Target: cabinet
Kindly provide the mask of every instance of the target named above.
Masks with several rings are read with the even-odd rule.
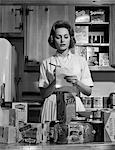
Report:
[[[110,30],[111,28],[110,33],[110,62],[111,66],[115,67],[115,5],[111,5],[110,8],[110,16],[111,14],[110,21]]]
[[[54,22],[61,19],[63,20],[64,19],[69,21],[72,25],[73,27],[74,23],[74,7],[76,6],[62,5],[44,5],[46,6],[41,5],[39,5],[34,6],[27,6],[25,9],[26,14],[25,17],[25,21],[26,21],[24,29],[25,33],[24,42],[24,48],[25,64],[23,78],[23,90],[22,94],[23,100],[31,100],[33,101],[37,99],[37,101],[40,100],[39,94],[39,90],[35,84],[38,79],[39,73],[39,63],[37,62],[41,62],[44,59],[54,54],[56,50],[55,50],[49,46],[48,39],[48,38],[50,34],[50,30]]]
[[[20,33],[22,30],[23,25],[22,22],[22,15],[23,11],[21,6],[7,5],[3,5],[1,6],[0,7],[0,33]]]
[[[74,6],[58,5],[47,5],[45,6],[28,6],[26,10],[26,18],[27,22],[26,29],[25,48],[25,56],[27,56],[28,60],[37,61],[41,61],[46,58],[50,56],[55,53],[55,50],[50,47],[48,43],[48,39],[50,30],[53,23],[58,20],[61,19],[69,20],[69,21],[73,26],[74,24]]]
[[[110,50],[110,7],[108,6],[102,6],[98,7],[94,6],[90,6],[86,7],[87,6],[82,7],[78,6],[75,6],[75,34],[76,42],[75,53],[78,53],[86,58],[88,62],[90,69],[96,71],[112,71],[113,69],[114,68],[110,67],[111,63]]]

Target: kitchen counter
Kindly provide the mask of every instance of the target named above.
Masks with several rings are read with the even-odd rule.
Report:
[[[58,145],[42,145],[44,144],[40,145],[32,145],[16,144],[0,144],[0,150],[114,150],[115,148],[115,143],[88,143],[86,144],[74,144]]]

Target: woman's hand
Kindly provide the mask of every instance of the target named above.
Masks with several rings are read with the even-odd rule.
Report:
[[[72,83],[72,85],[77,87],[80,91],[81,92],[86,95],[89,96],[91,95],[92,89],[92,88],[86,85],[77,79],[77,76],[65,76],[64,79],[68,82]]]
[[[65,76],[64,79],[68,82],[74,85],[77,84],[78,81],[77,76]]]

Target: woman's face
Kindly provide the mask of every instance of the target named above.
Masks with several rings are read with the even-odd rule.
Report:
[[[55,43],[55,45],[57,49],[60,53],[62,53],[66,50],[68,50],[70,43],[70,35],[68,29],[67,29],[63,27],[61,28],[57,28],[55,34],[55,39],[54,37]]]

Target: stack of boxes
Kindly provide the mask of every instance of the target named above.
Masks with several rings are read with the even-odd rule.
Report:
[[[22,142],[27,143],[41,143],[42,141],[42,124],[40,123],[28,123],[28,104],[26,103],[21,103],[13,102],[12,104],[12,108],[7,109],[5,108],[1,108],[2,115],[2,119],[0,121],[0,143],[18,143]]]
[[[1,108],[2,115],[2,119],[0,121],[0,126],[1,124],[0,129],[0,143],[16,143],[16,132],[15,121],[16,117],[15,114],[15,110],[13,109],[6,110],[4,109],[2,110]]]

